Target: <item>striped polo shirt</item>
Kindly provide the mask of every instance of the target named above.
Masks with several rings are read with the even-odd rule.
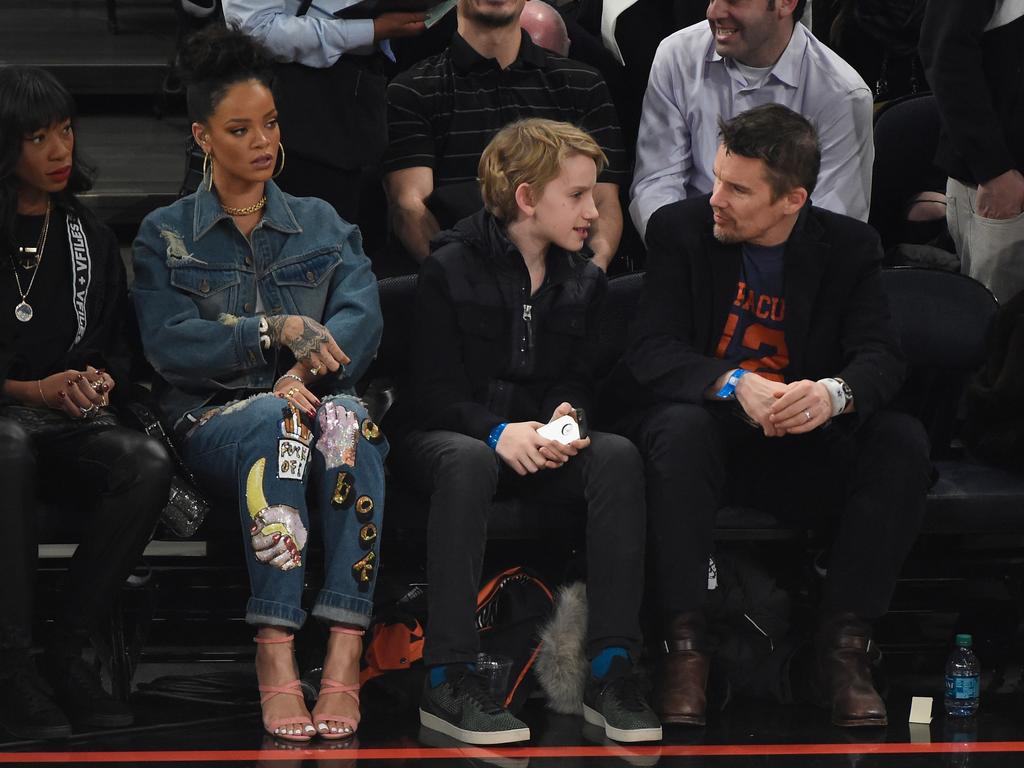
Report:
[[[604,81],[596,69],[537,47],[524,31],[518,57],[503,71],[495,59],[482,58],[457,32],[446,51],[422,61],[394,78],[388,88],[389,147],[382,162],[385,173],[412,167],[432,167],[435,187],[475,181],[480,155],[492,137],[504,126],[521,118],[540,117],[572,123],[590,133],[608,157],[609,164],[598,181],[626,185],[630,180],[630,168],[623,148],[617,116]]]

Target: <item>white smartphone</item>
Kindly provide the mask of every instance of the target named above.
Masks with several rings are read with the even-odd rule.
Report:
[[[581,438],[579,425],[572,415],[565,415],[544,425],[537,430],[540,435],[546,439],[558,441],[563,444],[568,444]]]

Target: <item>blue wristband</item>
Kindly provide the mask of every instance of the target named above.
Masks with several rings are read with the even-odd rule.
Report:
[[[492,428],[487,439],[487,443],[492,450],[496,450],[496,447],[501,435],[506,427],[508,426],[508,423],[501,423]]]
[[[726,382],[716,394],[716,397],[723,399],[734,399],[735,395],[735,388],[740,378],[741,378],[749,372],[747,369],[738,368],[730,375]]]

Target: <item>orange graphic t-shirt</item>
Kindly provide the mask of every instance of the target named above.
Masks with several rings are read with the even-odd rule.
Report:
[[[785,382],[789,358],[785,335],[784,267],[783,257],[785,245],[766,247],[744,244],[740,273],[736,293],[715,352],[716,357],[732,362],[737,366],[778,382]]]

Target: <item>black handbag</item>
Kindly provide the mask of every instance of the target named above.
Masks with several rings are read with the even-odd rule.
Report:
[[[148,406],[139,402],[132,402],[125,405],[123,410],[127,411],[130,419],[136,422],[135,426],[162,444],[175,465],[175,473],[171,481],[168,500],[162,512],[160,522],[169,533],[178,538],[189,538],[195,534],[207,516],[210,506],[208,501],[199,489],[194,477],[181,458],[173,442],[158,418]]]

